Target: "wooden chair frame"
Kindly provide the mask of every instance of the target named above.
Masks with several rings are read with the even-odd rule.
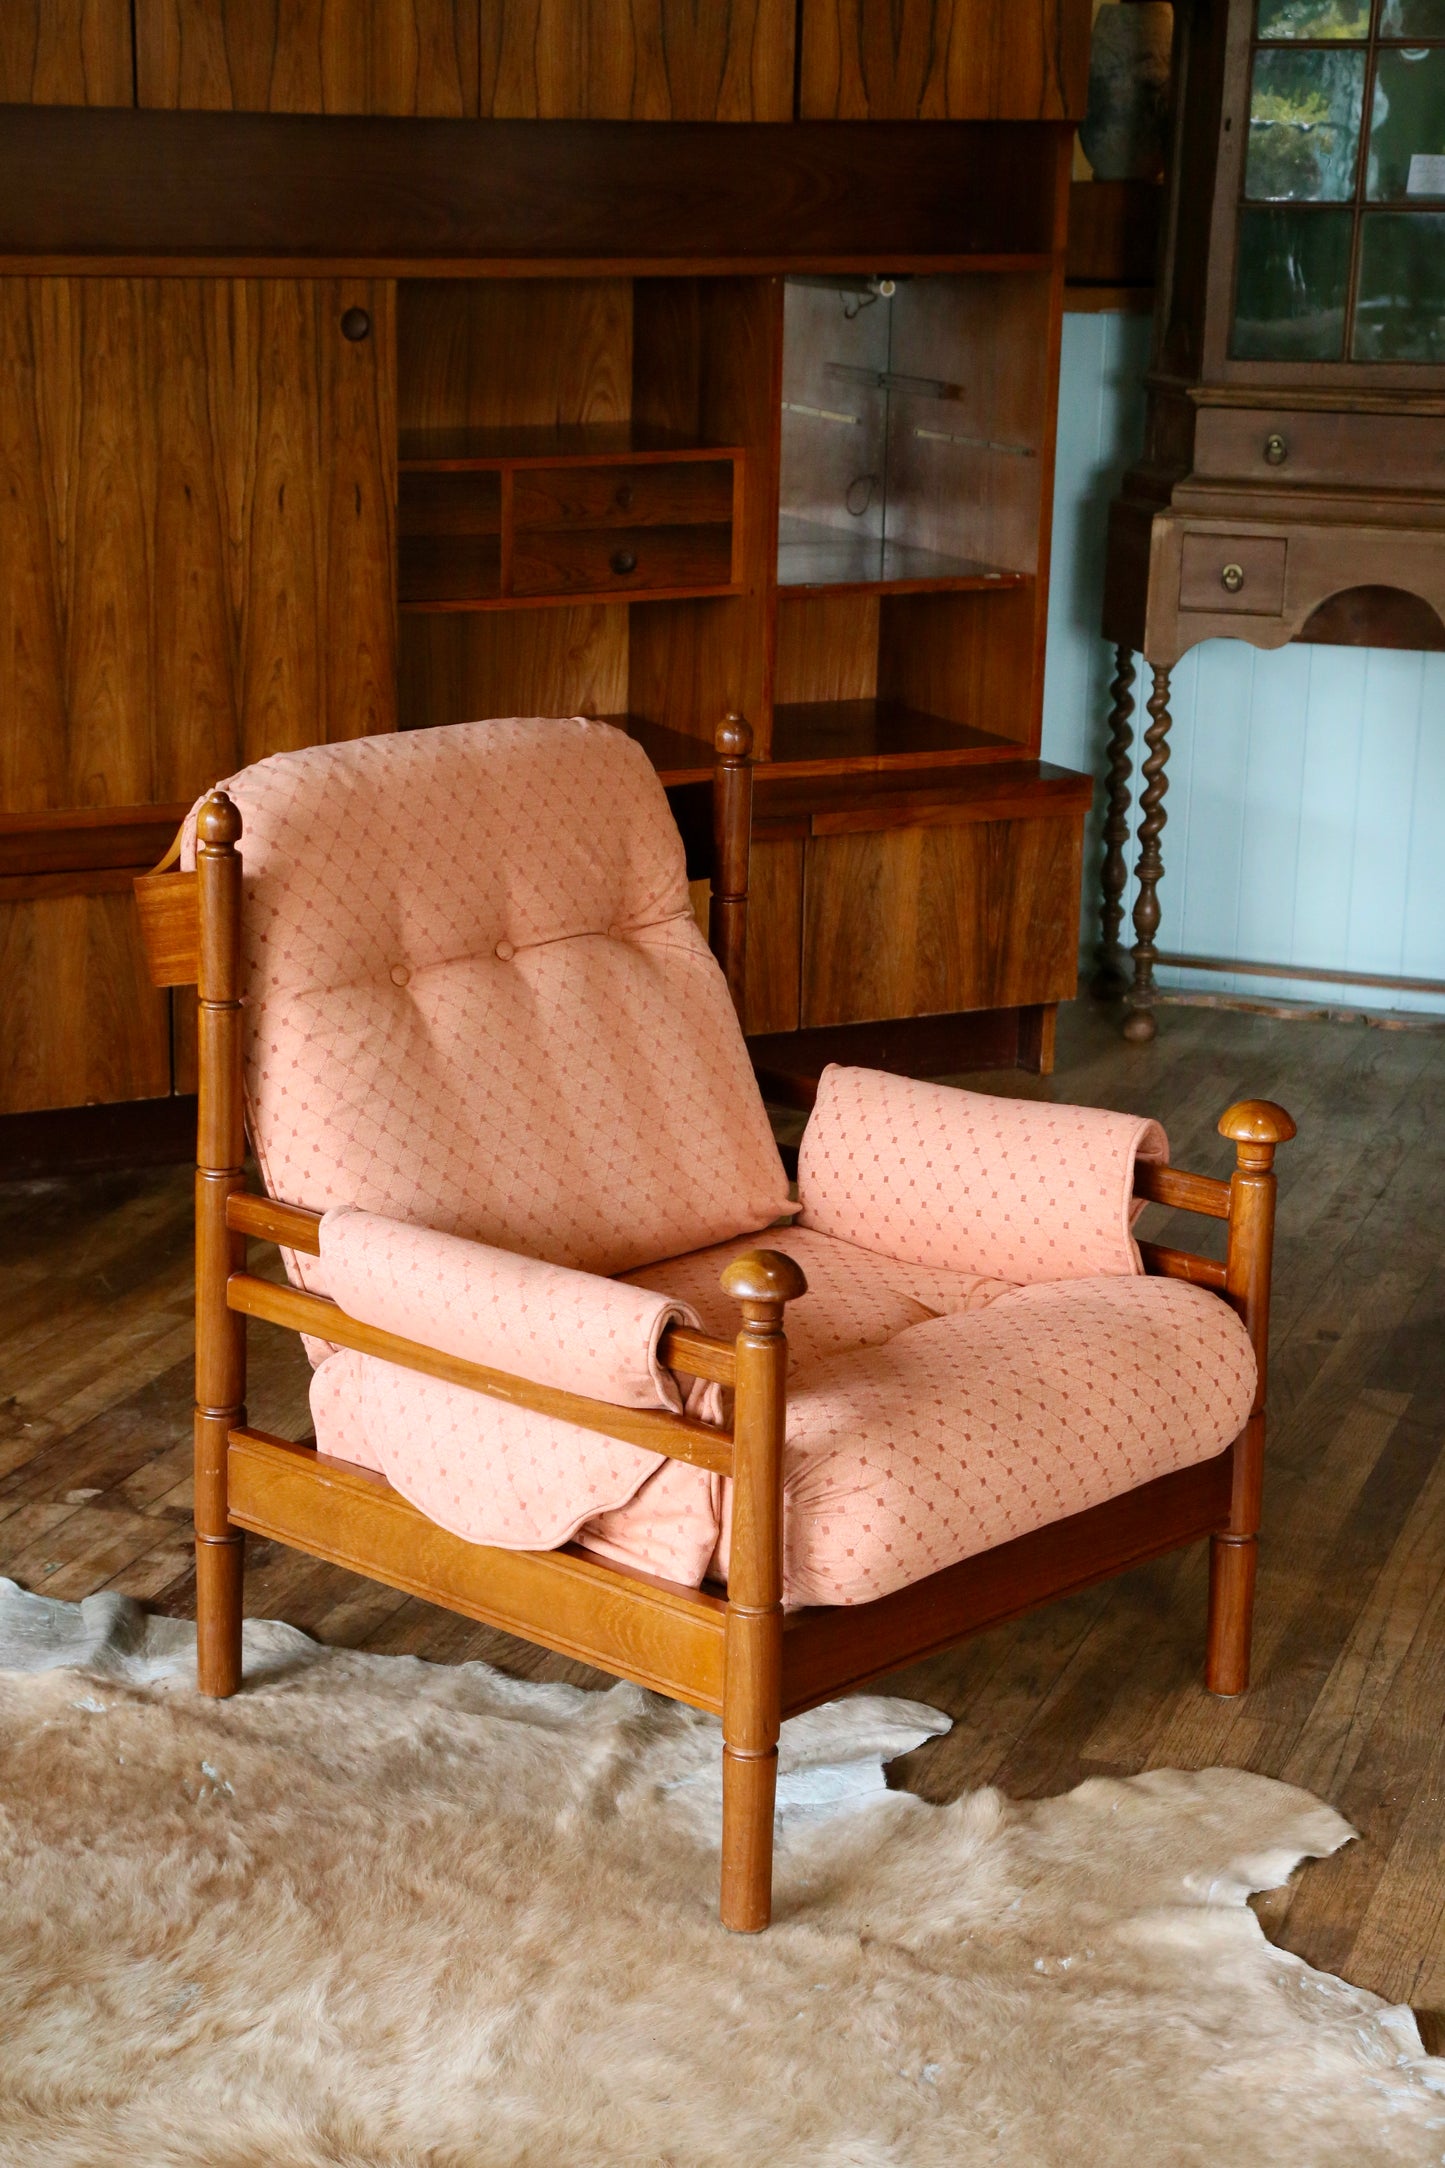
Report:
[[[737,1258],[722,1276],[742,1315],[735,1340],[674,1328],[662,1341],[663,1363],[734,1390],[731,1432],[659,1411],[620,1409],[466,1362],[351,1319],[326,1297],[254,1276],[245,1268],[248,1237],[319,1255],[319,1214],[247,1190],[242,1092],[240,815],[219,791],[200,810],[196,872],[159,871],[135,883],[153,980],[199,987],[199,1092],[196,1197],[195,1512],[199,1689],[224,1698],[240,1687],[244,1540],[250,1530],[718,1715],[722,1720],[724,1785],[720,1915],[727,1928],[754,1933],[770,1922],[776,1747],[784,1718],[950,1646],[967,1636],[1186,1543],[1211,1539],[1207,1682],[1214,1693],[1237,1695],[1247,1686],[1260,1507],[1276,1146],[1295,1133],[1290,1116],[1268,1102],[1239,1103],[1218,1124],[1238,1149],[1230,1182],[1147,1164],[1136,1170],[1137,1196],[1229,1223],[1225,1263],[1144,1242],[1145,1270],[1205,1287],[1237,1309],[1260,1365],[1254,1410],[1227,1451],[858,1607],[783,1611],[783,1453],[786,1415],[786,1304],[806,1290],[795,1261],[765,1249]],[[249,1427],[245,1410],[247,1318],[261,1318],[731,1477],[734,1496],[730,1574],[725,1595],[606,1564],[576,1548],[530,1553],[475,1545],[437,1526],[372,1472]],[[741,1001],[751,806],[748,727],[732,716],[718,730],[710,939],[736,1001]]]

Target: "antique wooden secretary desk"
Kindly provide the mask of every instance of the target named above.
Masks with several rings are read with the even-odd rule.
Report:
[[[0,613],[0,977],[9,1025],[0,1044],[0,1116],[101,1104],[137,1135],[194,1085],[193,1018],[146,985],[128,896],[131,873],[158,858],[186,805],[214,780],[283,746],[490,715],[584,712],[624,720],[652,755],[685,822],[711,771],[713,726],[730,707],[749,717],[759,759],[747,1021],[779,1092],[838,1050],[917,1067],[1049,1061],[1053,1005],[1074,992],[1081,828],[1090,782],[1038,760],[1055,410],[1071,139],[1087,78],[1089,0],[717,0],[362,0],[341,11],[255,0],[136,0],[135,7],[15,0],[0,26]]]
[[[1103,630],[1117,645],[1103,888],[1104,968],[1116,970],[1127,842],[1134,651],[1152,666],[1126,1037],[1152,1039],[1171,669],[1200,640],[1229,635],[1268,649],[1296,640],[1416,648],[1445,648],[1445,0],[1177,0],[1174,129],[1144,458],[1129,474],[1111,516]]]

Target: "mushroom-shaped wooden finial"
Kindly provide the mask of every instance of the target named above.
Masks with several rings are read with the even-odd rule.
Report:
[[[197,817],[197,838],[201,844],[215,847],[233,845],[239,840],[242,830],[241,817],[235,804],[225,792],[218,789],[209,794],[202,804]]]
[[[747,1252],[731,1262],[721,1274],[721,1287],[733,1299],[743,1303],[787,1303],[807,1293],[807,1280],[800,1266],[789,1255],[769,1250]]]
[[[1297,1126],[1288,1112],[1276,1103],[1263,1100],[1248,1100],[1232,1104],[1220,1118],[1217,1127],[1220,1134],[1237,1143],[1280,1145],[1292,1139],[1297,1134]]]
[[[753,741],[752,727],[740,713],[730,712],[718,723],[714,736],[715,752],[723,760],[746,760],[751,753]]]

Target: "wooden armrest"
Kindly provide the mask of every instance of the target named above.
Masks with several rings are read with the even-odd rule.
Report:
[[[327,1297],[264,1280],[246,1273],[233,1273],[227,1281],[227,1306],[236,1312],[319,1337],[329,1342],[560,1420],[726,1476],[733,1473],[733,1437],[729,1432],[662,1410],[625,1408],[558,1390],[458,1358],[352,1319]]]

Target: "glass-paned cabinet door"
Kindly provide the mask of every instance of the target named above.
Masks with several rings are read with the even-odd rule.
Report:
[[[1239,218],[1231,355],[1243,360],[1445,364],[1445,0],[1255,0],[1249,59],[1247,137]]]

